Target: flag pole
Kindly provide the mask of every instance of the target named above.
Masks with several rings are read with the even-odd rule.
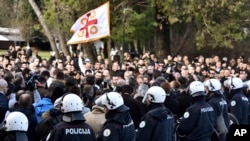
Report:
[[[111,49],[111,40],[109,35],[107,46],[107,48],[108,52],[107,50],[109,63],[110,65],[112,62],[110,53]]]

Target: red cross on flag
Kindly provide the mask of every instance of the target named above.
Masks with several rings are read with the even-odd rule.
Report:
[[[89,11],[79,18],[78,19],[73,25],[70,31],[74,33],[70,40],[66,43],[69,44],[76,44],[89,42],[94,41],[107,36],[110,36],[110,28],[109,5],[109,1],[95,9]]]

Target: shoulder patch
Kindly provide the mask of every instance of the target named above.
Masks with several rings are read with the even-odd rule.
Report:
[[[188,118],[190,114],[188,113],[190,112],[185,112],[184,114],[184,118]]]
[[[141,128],[145,127],[146,123],[145,121],[142,121],[139,126]]]
[[[107,137],[111,134],[111,133],[110,129],[105,129],[103,133],[104,136]]]
[[[236,101],[234,100],[232,101],[231,101],[230,105],[233,106],[237,105],[236,104]]]

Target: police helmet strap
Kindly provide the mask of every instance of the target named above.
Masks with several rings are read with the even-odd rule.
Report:
[[[68,94],[64,94],[61,99],[60,104],[61,106],[60,105],[60,109],[63,113],[64,109],[62,107],[63,107],[63,103],[64,97]]]
[[[215,88],[211,82],[209,78],[209,82],[211,89],[212,92]]]
[[[149,97],[150,101],[155,101],[155,99],[154,95],[150,94],[149,93]]]
[[[191,94],[190,86],[188,86],[186,90],[187,95],[188,94]]]
[[[112,102],[111,101],[109,98],[107,93],[105,94],[106,96],[107,101],[110,106],[111,109],[113,109],[116,105]]]
[[[233,77],[231,77],[231,85],[233,90],[235,87],[234,83],[233,82]]]

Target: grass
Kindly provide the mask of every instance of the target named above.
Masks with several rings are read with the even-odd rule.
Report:
[[[50,57],[50,52],[48,51],[39,51],[38,53],[42,58],[49,59]]]
[[[39,51],[38,53],[42,58],[49,59],[50,57],[50,51]],[[7,52],[7,50],[0,50],[0,55],[5,55]],[[34,52],[33,51],[33,53],[34,53]]]

